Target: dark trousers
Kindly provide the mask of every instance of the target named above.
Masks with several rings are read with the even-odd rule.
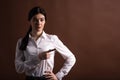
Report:
[[[26,80],[48,80],[43,76],[39,77],[27,76],[26,75]]]

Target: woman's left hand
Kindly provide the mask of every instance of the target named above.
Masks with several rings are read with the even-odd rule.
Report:
[[[47,80],[58,80],[55,74],[51,71],[45,71],[45,75],[44,75],[46,79],[47,77]]]

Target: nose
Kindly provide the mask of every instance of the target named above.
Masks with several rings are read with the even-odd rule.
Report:
[[[38,20],[36,21],[38,25],[39,24],[41,23],[41,20]]]

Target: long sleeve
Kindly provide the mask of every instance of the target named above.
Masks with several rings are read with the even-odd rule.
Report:
[[[25,56],[24,51],[19,50],[20,42],[21,44],[21,39],[19,39],[16,46],[15,60],[15,66],[16,70],[18,73],[22,73],[28,70],[35,68],[36,66],[39,62],[40,61],[36,55],[33,59],[29,60],[25,60]]]
[[[62,80],[63,77],[68,74],[71,69],[74,65],[76,61],[76,59],[72,52],[65,46],[59,38],[55,35],[54,38],[54,44],[56,49],[62,56],[65,60],[65,62],[63,66],[58,73],[56,73],[57,78],[60,80]]]
[[[55,48],[61,55],[65,60],[65,62],[63,66],[56,74],[56,75],[58,79],[58,80],[62,80],[63,77],[68,74],[71,69],[74,65],[76,61],[76,59],[74,55],[62,42],[56,35],[50,35],[43,32],[43,33],[35,43],[34,39],[33,41],[31,37],[29,38],[29,42],[25,51],[21,51],[19,48],[21,44],[21,39],[18,40],[16,47],[15,64],[16,71],[19,73],[21,73],[25,72],[26,75],[39,77],[43,75],[44,75],[44,71],[46,70],[45,66],[47,65],[46,64],[44,60],[40,60],[38,57],[38,55],[50,49],[54,49]],[[51,56],[50,59],[47,60],[47,63],[50,64],[46,66],[50,69],[53,70],[54,64],[54,56],[55,52],[53,52],[55,51],[51,52]]]

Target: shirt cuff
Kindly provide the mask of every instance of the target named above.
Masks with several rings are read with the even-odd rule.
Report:
[[[58,80],[62,80],[63,76],[64,78],[64,73],[63,72],[59,72],[55,74],[57,75],[56,76]]]

